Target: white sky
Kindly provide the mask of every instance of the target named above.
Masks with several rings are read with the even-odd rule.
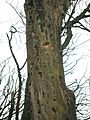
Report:
[[[18,16],[15,12],[5,1],[5,0],[2,1],[0,1],[0,29],[1,27],[0,32],[0,62],[5,58],[10,57],[8,56],[12,56],[11,55],[8,45],[8,40],[6,36],[6,33],[10,33],[9,32],[11,25],[15,25],[16,28],[20,27],[24,27],[21,29],[25,31],[25,27],[26,26],[22,25],[21,21]],[[12,40],[14,51],[15,49],[15,54],[17,51],[17,56],[19,52],[20,54],[19,50],[20,51],[23,53],[19,55],[19,58],[21,58],[21,55],[23,57],[25,53],[26,49],[25,51],[25,34],[21,34],[20,36],[16,34],[17,38],[16,36],[16,40],[14,37],[14,40]],[[24,0],[22,0],[22,3],[19,3],[18,0],[13,0],[12,4],[20,11],[24,10],[23,9]],[[23,41],[21,41],[21,40],[23,36]],[[12,2],[10,0],[7,1],[10,2],[8,1]],[[21,50],[22,48],[22,52]],[[22,62],[22,59],[21,60]]]

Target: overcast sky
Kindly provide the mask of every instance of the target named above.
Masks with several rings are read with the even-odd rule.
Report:
[[[19,31],[21,32],[23,29],[23,33],[21,34],[16,34],[13,38],[12,42],[13,48],[17,56],[20,56],[16,59],[20,60],[20,57],[22,62],[23,59],[22,58],[24,55],[26,58],[26,54],[25,51],[26,53],[25,42],[26,42],[25,39],[25,27],[22,23],[21,19],[19,17],[16,13],[11,6],[6,3],[6,0],[2,0],[4,1],[0,1],[0,62],[8,57],[12,56],[11,55],[8,45],[8,40],[6,34],[7,32],[10,36],[9,32],[10,28],[12,25],[16,27],[18,30]],[[25,0],[20,1],[20,2],[19,4],[19,0],[8,0],[9,4],[10,3],[20,12],[24,11],[23,7],[24,1]],[[23,39],[23,40],[20,39],[24,38]],[[20,61],[18,62],[22,63]],[[24,12],[23,13],[24,15]],[[23,54],[20,54],[21,53]]]

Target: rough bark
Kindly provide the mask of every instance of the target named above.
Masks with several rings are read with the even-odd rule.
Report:
[[[62,24],[62,19],[63,19],[68,8],[68,0],[26,0],[25,3],[26,23],[26,30],[27,50],[27,54],[28,60],[27,58],[28,67],[28,71],[29,75],[28,76],[28,81],[31,83],[25,88],[29,90],[27,92],[26,90],[26,101],[24,112],[23,116],[26,116],[21,120],[76,120],[75,103],[75,98],[73,92],[67,89],[65,82],[63,66],[62,53],[61,44],[60,37],[61,39],[60,32]],[[28,109],[31,115],[28,117],[27,107],[31,109]],[[27,100],[29,98],[30,102]]]

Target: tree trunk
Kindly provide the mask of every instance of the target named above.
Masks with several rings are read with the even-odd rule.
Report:
[[[28,61],[27,59],[28,69],[28,78],[27,82],[31,82],[27,85],[26,90],[27,88],[26,96],[25,107],[23,115],[23,120],[76,120],[75,102],[75,98],[73,92],[67,89],[65,82],[63,66],[62,53],[61,44],[61,40],[60,31],[61,33],[62,20],[64,17],[68,7],[68,1],[70,0],[26,0],[25,3],[26,23],[26,35],[27,49],[27,53]],[[28,118],[28,113],[32,114]],[[26,102],[30,99],[30,103]]]

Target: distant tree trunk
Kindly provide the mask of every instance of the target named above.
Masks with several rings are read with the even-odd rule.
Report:
[[[61,45],[61,37],[60,35],[61,31],[62,21],[69,6],[68,5],[68,1],[70,0],[26,0],[25,3],[26,23],[26,33],[27,55],[28,61],[27,59],[28,69],[28,77],[26,89],[25,106],[23,115],[22,120],[76,120],[75,102],[75,98],[73,92],[68,89],[67,88],[65,82],[63,66],[62,50]]]

